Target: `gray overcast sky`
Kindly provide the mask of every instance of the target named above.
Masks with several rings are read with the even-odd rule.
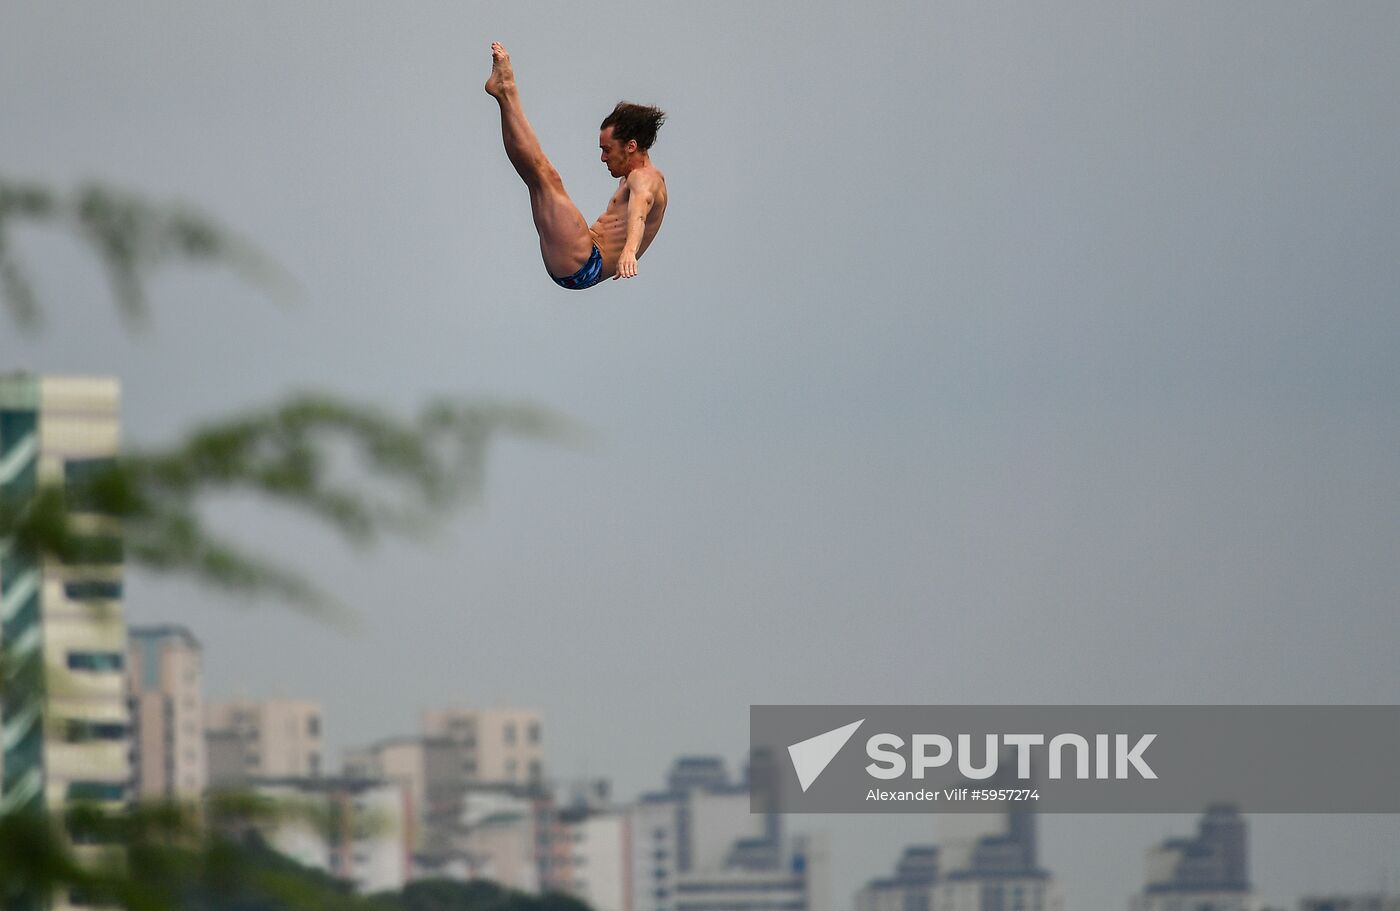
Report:
[[[266,403],[294,388],[320,388],[408,410],[431,393],[486,394],[550,405],[590,426],[583,448],[497,447],[484,503],[421,551],[397,545],[359,554],[253,503],[222,504],[225,525],[308,565],[365,615],[360,633],[345,637],[270,608],[249,614],[186,586],[133,573],[127,607],[133,621],[183,620],[206,642],[209,694],[321,698],[336,746],[412,731],[420,709],[449,703],[533,705],[546,712],[553,770],[612,776],[622,797],[654,784],[677,752],[743,753],[749,703],[1395,702],[1400,685],[1400,307],[1399,6],[1394,3],[747,4],[8,4],[0,12],[0,170],[66,187],[91,176],[202,207],[257,241],[300,279],[302,305],[285,311],[222,273],[167,271],[153,281],[154,325],[134,338],[123,333],[95,263],[64,236],[33,230],[15,236],[50,307],[50,329],[36,340],[0,332],[0,364],[120,376],[128,441],[163,442],[203,417]],[[658,103],[672,114],[653,152],[672,193],[665,228],[633,279],[579,294],[555,289],[540,265],[525,193],[502,153],[495,103],[481,92],[493,38],[512,50],[527,111],[574,198],[592,218],[612,185],[596,154],[597,123],[618,98]],[[1375,885],[1400,875],[1400,822],[1392,818],[1254,818],[1255,877],[1264,895]],[[1143,850],[1190,818],[1053,817],[1045,820],[1045,852],[1077,909],[1118,909],[1141,883]],[[927,820],[817,819],[835,835],[837,898],[891,866],[902,843],[934,836]]]

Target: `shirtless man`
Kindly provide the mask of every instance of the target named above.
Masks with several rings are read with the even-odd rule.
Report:
[[[660,109],[620,102],[600,126],[601,160],[620,182],[606,209],[591,227],[565,190],[560,177],[544,153],[523,112],[509,56],[502,44],[492,43],[493,67],[484,89],[499,102],[506,154],[529,189],[533,216],[546,269],[557,284],[568,289],[587,289],[606,277],[629,278],[637,275],[637,259],[645,252],[661,226],[668,201],[664,176],[651,162],[648,151],[666,115]]]

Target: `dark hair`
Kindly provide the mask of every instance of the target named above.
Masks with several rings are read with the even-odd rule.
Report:
[[[666,114],[657,107],[641,105],[620,101],[600,125],[600,130],[612,127],[614,138],[625,144],[630,140],[636,140],[638,147],[644,150],[649,149],[655,141],[658,129],[665,122]]]

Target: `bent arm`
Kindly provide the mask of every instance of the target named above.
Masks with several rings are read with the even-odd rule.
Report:
[[[655,201],[656,192],[659,182],[654,175],[634,175],[628,177],[629,191],[629,199],[627,209],[627,227],[626,238],[618,264],[617,277],[629,278],[636,275],[636,257],[644,234],[647,217]]]

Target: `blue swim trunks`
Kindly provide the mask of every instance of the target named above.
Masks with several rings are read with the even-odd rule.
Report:
[[[577,290],[583,290],[591,287],[602,280],[602,257],[600,249],[594,245],[590,256],[586,263],[574,274],[565,278],[551,276],[558,285],[566,289]]]

